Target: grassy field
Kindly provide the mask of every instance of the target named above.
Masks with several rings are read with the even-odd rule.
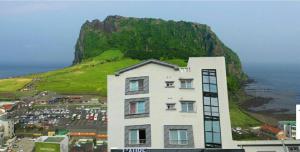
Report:
[[[15,92],[19,89],[23,87],[33,79],[30,78],[13,78],[9,79],[0,79],[0,92]]]
[[[229,94],[229,98],[230,102],[229,103],[230,111],[231,125],[234,127],[248,127],[257,126],[261,124],[261,122],[256,119],[245,112],[239,105],[239,103],[246,101],[249,98],[243,90],[242,88],[241,90],[234,91],[234,94],[232,93]]]
[[[229,102],[230,111],[231,125],[234,127],[247,127],[256,126],[260,125],[260,122],[255,119],[247,114],[242,110],[240,108],[237,104],[232,101]]]
[[[98,94],[102,96],[106,96],[106,76],[113,73],[118,70],[131,65],[135,64],[139,62],[139,60],[135,60],[123,57],[123,55],[120,51],[116,50],[109,50],[111,51],[106,51],[101,55],[74,66],[54,71],[44,73],[30,76],[33,77],[37,77],[41,80],[35,84],[38,91],[45,91],[43,90],[54,91],[59,93],[74,94]]]

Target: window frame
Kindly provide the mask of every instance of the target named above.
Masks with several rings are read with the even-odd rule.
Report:
[[[150,113],[150,98],[148,97],[144,97],[140,98],[133,98],[125,99],[124,108],[124,115],[125,119],[140,118],[145,117],[149,117]],[[141,109],[139,111],[139,102],[143,102],[143,110],[145,111],[139,112]],[[131,110],[133,103],[135,106],[135,113],[133,113],[132,108]]]
[[[186,129],[171,129],[167,132],[169,132],[169,141],[168,141],[170,145],[188,145],[189,143],[188,130]],[[171,131],[176,131],[177,135],[177,139],[176,141],[175,139],[176,143],[170,142],[174,140],[171,140]],[[180,139],[181,137],[181,131],[185,131],[185,140]],[[181,142],[184,141],[185,141],[185,143]]]
[[[166,83],[165,88],[175,88],[175,84],[174,86],[175,81],[165,81],[165,85]],[[171,83],[173,85],[168,86],[168,83]]]
[[[221,124],[220,121],[220,108],[218,94],[217,73],[216,69],[203,69],[201,74],[202,80],[203,101],[203,112],[204,118],[203,122],[204,126],[204,140],[205,148],[222,148]],[[211,85],[214,85],[216,89],[215,90],[211,90]],[[213,81],[209,80],[213,77]],[[208,91],[207,89],[208,86]]]
[[[164,125],[164,148],[194,148],[194,139],[193,126],[191,125]],[[187,138],[188,142],[187,140],[187,145],[174,145],[169,143],[170,138],[169,131],[173,129],[174,131],[174,129],[187,130],[187,136],[188,134]]]
[[[139,80],[130,80],[129,83],[129,91],[132,92],[139,91],[140,87],[139,86]],[[136,82],[137,88],[137,90],[133,90],[132,87],[133,82]]]
[[[176,106],[175,108],[176,104],[177,103],[166,103],[167,108],[165,109],[168,110],[172,111],[176,110]],[[173,105],[173,108],[168,108],[168,105]]]
[[[180,89],[194,89],[193,86],[193,79],[191,78],[183,79],[182,77],[180,80],[179,78],[180,84]],[[187,84],[188,80],[190,82],[190,86],[187,85],[188,83]],[[184,83],[186,85],[183,85],[183,81]]]
[[[151,147],[151,125],[149,124],[145,124],[143,125],[133,125],[125,126],[124,135],[124,141],[125,147]],[[137,130],[136,135],[137,135],[136,139],[133,139],[130,134],[131,134],[131,130]],[[135,140],[138,142],[133,142],[133,140]],[[140,133],[144,133],[145,134],[140,134]]]
[[[139,141],[139,130],[137,129],[133,129],[129,130],[129,142],[127,142],[131,145],[138,144],[140,144]],[[132,143],[132,141],[133,141],[131,136],[133,135],[131,134],[134,130],[136,133],[136,141],[135,139],[136,143]]]
[[[129,77],[125,79],[125,95],[143,94],[145,94],[149,93],[149,76],[143,76],[139,77]],[[137,88],[134,90],[132,90],[131,86],[132,82],[137,82]]]
[[[217,74],[215,69],[203,69],[202,72],[202,88],[203,92],[209,93],[213,93],[217,94],[218,92]],[[212,83],[211,81],[212,78],[216,81]],[[212,89],[214,85],[215,90],[212,91],[211,87]],[[206,80],[208,81],[205,81]],[[207,89],[209,90],[206,90]]]
[[[129,102],[129,114],[133,115],[144,114],[146,113],[146,101],[142,100],[140,101],[133,101]],[[144,111],[143,112],[139,112],[140,108],[139,110],[139,106],[138,103],[143,103],[144,109],[143,107]],[[131,104],[135,104],[135,113],[131,113]]]
[[[181,102],[180,100],[181,106],[181,112],[186,113],[192,113],[196,112],[195,105],[194,106],[195,102],[196,101],[183,100]],[[183,106],[183,104],[187,104],[186,108],[188,108],[186,110],[188,111],[184,111]],[[192,109],[190,112],[189,106],[190,108],[189,104],[192,104]]]
[[[128,141],[129,145],[140,145],[145,144],[147,139],[146,138],[146,129],[130,129],[129,132],[129,143]],[[131,133],[132,131],[136,131],[136,140],[134,141],[138,141],[136,143],[132,143],[133,140],[131,140]],[[145,139],[140,139],[140,131],[144,131],[145,133]],[[141,140],[144,140],[144,142],[141,142]]]

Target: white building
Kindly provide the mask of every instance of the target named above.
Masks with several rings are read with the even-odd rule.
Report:
[[[278,128],[279,128],[284,131],[285,136],[289,139],[296,139],[296,121],[279,121],[278,124]]]
[[[35,151],[38,152],[68,152],[68,146],[69,140],[68,136],[42,136],[38,138],[37,138],[35,142]]]
[[[164,151],[197,152],[210,151],[211,149],[220,149],[224,152],[228,151],[235,152],[243,151],[250,152],[294,152],[300,147],[300,141],[285,141],[286,145],[280,141],[233,141],[231,131],[228,100],[225,61],[225,57],[190,57],[187,67],[183,68],[156,60],[149,60],[121,70],[112,75],[108,75],[108,149],[113,152],[126,151],[140,151],[158,152]]]
[[[225,57],[193,57],[189,59],[187,67],[183,68],[156,60],[149,60],[119,71],[114,75],[108,76],[108,147],[122,149],[126,147],[145,147],[153,149],[172,148],[215,148],[232,149],[237,147],[232,140],[227,91],[225,61]]]
[[[11,119],[7,119],[7,113],[2,113],[4,114],[0,114],[0,125],[3,126],[4,130],[3,133],[3,137],[9,139],[13,137],[14,135],[14,121]]]

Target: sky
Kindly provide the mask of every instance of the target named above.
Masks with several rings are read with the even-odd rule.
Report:
[[[34,1],[26,1],[18,2],[2,1],[0,4],[0,64],[57,64],[66,66],[71,64],[74,57],[74,47],[79,34],[80,26],[87,20],[99,19],[102,20],[109,15],[118,15],[132,17],[144,17],[159,18],[167,20],[180,20],[196,22],[209,25],[216,34],[224,43],[238,54],[243,64],[249,64],[253,63],[266,64],[282,63],[289,64],[296,64],[300,63],[300,2],[273,2],[269,1],[261,2],[256,1],[250,2],[223,2],[208,2],[202,1],[178,2],[167,1],[161,2],[157,1],[149,2],[127,2],[123,1],[103,2],[98,1],[88,2],[72,2],[48,1],[44,2]]]

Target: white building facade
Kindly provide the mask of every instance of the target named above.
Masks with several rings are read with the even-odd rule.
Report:
[[[114,75],[108,75],[108,149],[120,149],[136,147],[143,147],[149,149],[202,149],[206,148],[237,149],[236,145],[232,139],[227,90],[225,61],[225,57],[190,57],[186,68],[180,68],[174,65],[155,60],[149,60],[125,69],[119,71]]]
[[[187,67],[183,68],[156,60],[149,60],[133,66],[123,69],[112,75],[108,75],[108,150],[114,152],[173,152],[211,152],[209,151],[232,152],[299,152],[300,146],[300,140],[289,140],[281,141],[277,140],[251,141],[233,141],[231,131],[228,100],[225,61],[224,57],[190,57]]]
[[[10,139],[10,138],[14,137],[14,121],[11,119],[7,119],[7,113],[3,113],[5,114],[1,114],[0,117],[0,126],[3,126],[4,130],[3,133],[3,137],[6,138]]]
[[[285,136],[289,139],[296,139],[296,121],[279,121],[278,124],[278,128],[279,128],[284,131]]]

